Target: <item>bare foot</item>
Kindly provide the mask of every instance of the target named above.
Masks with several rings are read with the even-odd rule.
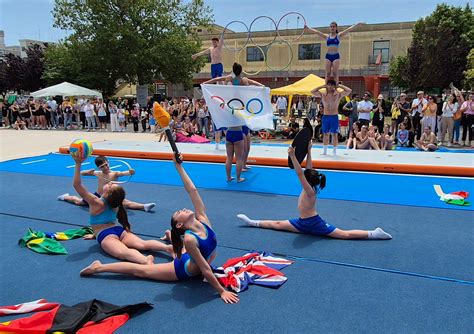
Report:
[[[89,266],[80,271],[80,276],[89,276],[95,274],[98,267],[99,267],[103,264],[100,261],[96,260],[97,261],[92,262]]]
[[[148,255],[146,258],[146,264],[148,265],[152,265],[154,263],[154,259],[153,255]]]
[[[237,182],[240,183],[245,181],[247,179],[243,178],[239,178]]]
[[[231,177],[227,179],[227,182],[230,182],[234,180],[234,177]]]
[[[160,240],[165,241],[171,241],[171,234],[170,230],[166,230],[164,236],[160,238]]]

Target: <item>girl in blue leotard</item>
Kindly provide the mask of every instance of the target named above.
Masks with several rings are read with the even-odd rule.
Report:
[[[236,126],[234,127],[229,127],[226,133],[226,150],[227,154],[226,165],[226,169],[227,181],[229,182],[233,180],[231,176],[232,162],[235,155],[236,162],[236,170],[237,182],[242,182],[246,180],[241,175],[246,159],[248,155],[248,151],[250,148],[248,144],[249,137],[247,136],[248,127],[245,131],[243,126]],[[209,84],[219,82],[225,82],[225,84],[237,86],[244,86],[255,85],[265,87],[261,83],[242,76],[242,67],[239,63],[234,63],[232,73],[233,74],[212,79],[205,82],[202,84]]]
[[[216,254],[217,240],[206,213],[206,209],[198,191],[181,164],[178,164],[174,157],[175,167],[194,206],[194,211],[187,209],[178,210],[171,216],[171,240],[176,257],[173,261],[167,263],[153,264],[139,264],[124,262],[106,264],[96,261],[81,271],[81,276],[86,276],[106,272],[130,275],[142,278],[164,281],[178,281],[201,275],[214,287],[226,303],[235,303],[239,300],[237,294],[226,290],[221,286],[213,274],[210,266]]]
[[[325,34],[318,30],[305,26],[305,29],[310,31],[314,33],[320,37],[326,40],[327,49],[325,70],[326,70],[325,78],[326,84],[332,75],[337,84],[339,82],[339,73],[338,73],[340,62],[340,57],[338,49],[339,48],[340,40],[347,34],[359,26],[365,23],[359,23],[348,28],[340,33],[338,33],[338,27],[336,22],[332,22],[329,28],[330,34]]]
[[[90,216],[88,220],[95,234],[87,235],[83,239],[96,239],[104,251],[108,254],[119,259],[136,263],[147,264],[153,263],[153,255],[145,256],[139,251],[165,251],[173,255],[173,250],[167,245],[156,240],[143,240],[131,232],[127,214],[123,204],[125,197],[125,190],[117,184],[107,183],[103,186],[102,195],[94,194],[90,193],[81,182],[81,174],[80,169],[84,159],[74,154],[75,165],[73,185],[78,194],[88,203]],[[120,225],[116,224],[117,219]]]

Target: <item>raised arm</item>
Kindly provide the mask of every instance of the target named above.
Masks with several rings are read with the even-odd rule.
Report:
[[[327,39],[328,36],[320,31],[309,27],[305,25],[304,30],[307,30],[315,34],[323,39]]]
[[[314,188],[309,184],[304,175],[304,173],[302,169],[300,164],[296,158],[294,148],[290,146],[288,150],[288,153],[292,162],[293,162],[294,169],[303,188],[306,193],[310,195],[312,194],[314,195],[315,193]]]
[[[306,169],[312,169],[312,157],[311,153],[312,145],[312,140],[310,140],[308,144],[308,151],[306,159]]]
[[[325,84],[323,85],[322,85],[313,89],[311,92],[312,95],[316,97],[322,97],[322,93],[320,91],[321,89],[326,88],[327,88],[327,85]]]
[[[340,39],[358,27],[365,24],[365,23],[360,22],[362,23],[358,23],[346,29],[340,33],[339,34]]]
[[[80,175],[85,176],[94,176],[95,174],[95,170],[93,169],[89,169],[91,170],[85,170],[80,172]]]
[[[227,303],[237,303],[239,300],[238,295],[232,292],[228,291],[219,283],[217,279],[214,275],[208,263],[203,257],[197,245],[196,237],[195,239],[192,235],[185,234],[184,244],[187,252],[191,257],[199,268],[203,276],[207,281],[219,294],[222,300]]]
[[[252,85],[257,86],[264,87],[266,86],[254,80],[247,78],[245,78],[248,84],[248,85]]]
[[[204,82],[202,83],[205,84],[212,84],[218,82],[226,81],[227,80],[229,76],[220,76],[222,77],[217,77]]]
[[[351,94],[352,90],[352,89],[348,87],[341,84],[340,84],[336,87],[338,88],[342,88],[343,90],[344,91],[340,93],[341,98],[342,97],[349,96]]]
[[[196,59],[198,57],[202,56],[206,54],[210,54],[211,48],[208,48],[202,51],[192,55],[191,57],[194,59]]]
[[[206,214],[206,209],[197,189],[192,181],[186,172],[182,165],[176,162],[176,156],[172,156],[175,164],[175,168],[180,176],[183,183],[186,191],[190,197],[193,204],[197,220],[204,221],[206,224],[211,225],[208,218]],[[180,156],[180,160],[183,161],[181,154]]]
[[[83,199],[89,203],[90,207],[99,203],[96,202],[101,202],[99,198],[98,198],[93,194],[92,194],[82,185],[81,178],[81,170],[80,172],[81,165],[84,160],[76,155],[73,155],[73,159],[75,160],[75,166],[73,180],[73,186],[76,191]]]

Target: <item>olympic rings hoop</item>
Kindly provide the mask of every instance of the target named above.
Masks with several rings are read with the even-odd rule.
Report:
[[[116,168],[122,167],[122,165],[114,165],[117,163],[122,164],[129,169],[126,170],[131,170],[132,168],[130,164],[125,161],[116,159],[113,159],[109,161],[109,168],[112,170]],[[131,180],[132,176],[130,173],[130,175],[123,177],[126,178],[121,181],[117,181],[109,180],[110,183],[117,184],[122,184],[127,182]]]
[[[278,22],[277,27],[277,33],[280,39],[283,41],[290,43],[298,41],[303,35],[304,33],[304,28],[306,25],[306,20],[302,14],[298,12],[289,12],[282,16]],[[296,39],[292,40],[286,40],[280,33],[280,24],[284,21],[286,17],[290,15],[294,15],[294,14],[298,15],[298,20],[300,16],[301,17],[303,21],[303,25],[302,29],[301,34],[297,35]]]
[[[293,51],[289,42],[283,40],[278,43],[283,43],[287,45],[289,52],[290,56],[289,57],[288,63],[283,67],[279,69],[277,68],[273,68],[273,67],[269,65],[268,61],[267,60],[266,65],[270,70],[275,71],[283,71],[287,69],[291,64],[293,60],[294,54],[293,56]],[[276,43],[272,43],[267,49],[267,54],[268,54],[271,47]]]
[[[263,55],[263,59],[262,64],[258,70],[254,72],[248,72],[244,70],[242,70],[243,73],[249,76],[255,75],[259,74],[262,70],[264,70],[267,65],[266,64],[266,58],[267,60],[266,52],[260,46],[255,44],[254,47],[258,48],[262,54]],[[241,54],[243,50],[244,49],[240,50],[237,56],[239,59]]]
[[[230,22],[224,27],[223,33],[222,31],[222,36],[224,39],[224,41],[223,46],[228,50],[232,52],[237,52],[243,50],[247,45],[249,41],[250,37],[249,31],[249,27],[242,21],[239,21],[235,20]],[[247,38],[245,42],[242,47],[238,48],[231,48],[226,45],[224,36],[226,31],[231,24],[234,24],[232,23],[237,23],[241,24],[246,28],[247,32]]]
[[[249,27],[249,36],[250,40],[255,46],[260,47],[266,47],[270,45],[275,41],[278,36],[277,32],[277,24],[271,17],[267,16],[258,16],[252,21]],[[261,45],[256,42],[252,37],[252,27],[256,21],[263,18],[268,19],[269,19],[275,28],[275,34],[273,38],[270,43],[265,44]]]

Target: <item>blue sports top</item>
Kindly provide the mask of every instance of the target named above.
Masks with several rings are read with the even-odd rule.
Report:
[[[232,79],[232,83],[234,86],[238,86],[242,84],[241,83],[240,78],[236,77],[233,77]]]
[[[205,259],[208,260],[214,252],[217,246],[216,234],[215,233],[207,224],[201,222],[205,228],[206,229],[206,233],[207,235],[205,239],[202,238],[197,234],[189,230],[186,231],[185,234],[189,234],[194,236],[197,239],[200,252]]]
[[[110,207],[107,203],[104,198],[100,198],[105,204],[105,210],[102,212],[96,215],[90,215],[89,220],[89,224],[91,225],[95,225],[111,223],[115,223],[117,214],[115,210]]]
[[[340,43],[340,40],[338,39],[338,35],[336,34],[335,38],[331,38],[331,37],[329,34],[327,40],[327,44],[328,48],[330,46],[334,46],[338,47]]]

